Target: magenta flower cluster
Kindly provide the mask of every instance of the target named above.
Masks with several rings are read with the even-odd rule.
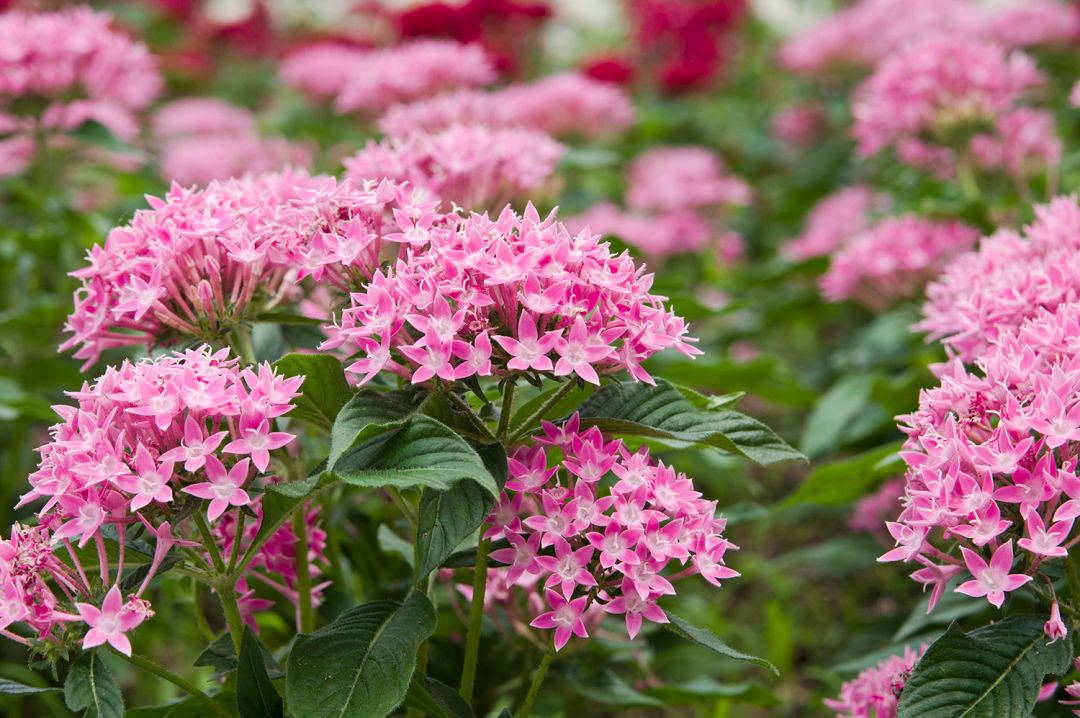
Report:
[[[1003,229],[981,241],[978,250],[959,255],[948,264],[938,279],[927,285],[922,321],[914,328],[929,333],[928,339],[940,339],[951,352],[966,362],[976,361],[1000,335],[1011,333],[1042,308],[1052,310],[1061,304],[1080,301],[1080,210],[1075,197],[1057,197],[1048,204],[1035,206],[1035,221],[1020,233]]]
[[[455,126],[443,131],[434,133],[417,132],[403,138],[390,138],[377,142],[370,139],[365,148],[344,162],[346,176],[359,186],[365,180],[387,179],[410,183],[413,187],[423,188],[445,201],[470,209],[500,208],[511,202],[544,194],[552,189],[556,167],[565,150],[564,146],[540,131],[517,128],[495,129],[484,126]]]
[[[632,453],[619,440],[607,441],[596,427],[582,430],[576,414],[560,425],[546,422],[534,446],[519,448],[510,459],[510,478],[489,519],[485,538],[507,540],[511,546],[491,552],[492,558],[506,565],[505,587],[521,584],[543,592],[544,600],[531,625],[541,629],[554,629],[554,645],[560,651],[573,635],[587,637],[585,613],[590,608],[623,616],[629,637],[635,638],[645,620],[666,624],[668,618],[657,602],[662,596],[675,594],[674,579],[698,574],[714,585],[739,574],[723,564],[726,550],[737,548],[721,536],[726,521],[716,515],[716,502],[705,501],[686,476],[652,459],[646,447]],[[610,473],[616,480],[608,489],[602,479]],[[550,449],[558,449],[562,459],[552,461]],[[679,568],[673,573],[664,573],[673,560]]]
[[[930,606],[934,606],[949,579],[966,569],[973,577],[956,589],[971,596],[983,596],[999,607],[1007,593],[1032,580],[1043,563],[1065,555],[1077,539],[1072,536],[1074,519],[1080,515],[1080,480],[1077,476],[1077,452],[1080,447],[1080,397],[1075,368],[1080,360],[1080,305],[1068,304],[1051,311],[1041,308],[1015,331],[1002,331],[971,369],[957,359],[938,369],[941,385],[921,392],[918,411],[898,418],[908,438],[901,456],[908,466],[902,513],[887,526],[897,545],[878,560],[916,562],[923,566],[912,577],[933,589]]]
[[[853,680],[843,683],[839,699],[825,699],[826,706],[832,710],[837,711],[836,718],[896,718],[898,699],[913,669],[931,644],[925,643],[916,651],[910,646],[905,647],[903,654],[889,656],[876,665],[862,671]]]
[[[666,307],[663,299],[648,293],[653,279],[626,254],[616,255],[595,236],[584,232],[574,236],[551,215],[542,220],[531,203],[520,216],[507,207],[498,217],[424,214],[414,218],[398,212],[401,235],[408,244],[404,257],[385,272],[379,271],[362,291],[354,292],[338,323],[328,327],[323,349],[347,348],[364,356],[346,368],[364,384],[385,369],[416,383],[530,372],[554,377],[575,376],[597,385],[600,375],[627,370],[635,380],[653,382],[640,362],[657,352],[671,347],[689,356],[697,354],[685,322]]]
[[[458,125],[484,125],[492,127],[519,127],[537,130],[554,137],[595,139],[621,132],[631,125],[635,116],[635,108],[629,96],[619,87],[592,79],[578,73],[568,72],[546,76],[530,83],[516,83],[495,91],[459,90],[392,107],[377,121],[378,128],[389,136],[406,136],[414,132],[437,132]]]
[[[336,110],[343,113],[352,112],[379,113],[397,103],[408,102],[456,88],[483,86],[492,82],[498,77],[492,59],[479,45],[465,45],[453,41],[424,39],[401,44],[387,49],[368,50],[338,45],[318,45],[298,51],[286,58],[279,71],[284,83],[320,100],[332,100]]]
[[[820,291],[828,301],[854,300],[872,309],[881,310],[899,299],[915,297],[927,282],[938,274],[948,259],[972,247],[979,236],[978,230],[958,222],[935,221],[908,214],[883,219],[863,233],[849,239],[833,253],[828,271],[820,279]]]

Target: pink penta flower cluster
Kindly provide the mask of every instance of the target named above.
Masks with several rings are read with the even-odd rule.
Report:
[[[636,637],[645,619],[663,624],[668,618],[656,601],[675,592],[672,580],[698,574],[714,585],[739,574],[723,564],[726,550],[737,548],[721,536],[726,521],[716,515],[716,502],[705,501],[686,476],[652,459],[645,448],[631,453],[620,440],[607,441],[596,427],[582,431],[576,414],[561,425],[544,423],[544,433],[535,437],[536,445],[518,449],[510,460],[510,478],[488,521],[487,539],[505,538],[511,546],[491,552],[492,558],[506,564],[506,587],[524,581],[543,591],[544,603],[530,625],[554,631],[555,648],[562,649],[573,635],[587,637],[584,615],[591,606],[624,617],[629,637]],[[551,448],[559,449],[561,460],[550,461]],[[608,489],[602,479],[610,473],[615,481]],[[673,561],[678,569],[664,574]]]
[[[286,58],[280,69],[281,78],[285,83],[319,99],[332,100],[337,111],[375,113],[383,111],[395,103],[408,102],[449,90],[486,85],[494,81],[498,75],[492,59],[479,45],[465,45],[453,41],[423,39],[388,48],[371,50],[332,45],[319,45],[301,50]]]
[[[894,655],[882,660],[875,666],[863,670],[854,679],[843,684],[839,699],[825,699],[824,704],[832,710],[837,711],[836,718],[895,718],[899,697],[913,669],[931,644],[925,642],[917,651],[906,645],[903,654]]]
[[[670,211],[685,209],[748,204],[751,198],[750,189],[744,181],[725,172],[721,159],[714,153],[703,147],[686,146],[682,147],[664,147],[651,150],[636,157],[628,169],[627,206],[635,210]]]
[[[617,256],[598,237],[585,233],[573,235],[551,215],[542,220],[531,203],[520,216],[508,207],[497,217],[426,214],[414,220],[398,213],[403,235],[414,239],[403,258],[385,272],[378,272],[362,291],[354,292],[338,323],[328,327],[323,349],[345,348],[364,355],[345,369],[365,383],[385,369],[416,383],[464,379],[473,376],[506,376],[519,373],[577,377],[596,384],[600,375],[627,370],[635,380],[653,381],[640,362],[657,352],[671,347],[691,357],[697,353],[684,321],[667,308],[662,298],[648,293],[653,279],[625,253]]]
[[[455,126],[433,134],[418,132],[403,138],[390,138],[377,142],[370,140],[364,149],[345,161],[346,177],[359,185],[365,180],[389,179],[396,181],[407,181],[414,186],[427,189],[443,200],[468,208],[502,207],[511,202],[542,194],[553,185],[556,167],[566,148],[542,132],[517,128],[493,129],[483,126]]]
[[[216,352],[206,346],[158,359],[123,363],[70,395],[78,403],[54,407],[62,421],[50,429],[51,441],[38,449],[42,458],[19,505],[40,503],[37,528],[15,527],[9,542],[0,542],[0,622],[5,630],[13,622],[27,623],[38,632],[38,641],[65,642],[65,634],[53,632],[57,625],[81,621],[89,627],[82,644],[87,648],[107,642],[130,655],[130,643],[125,634],[151,615],[150,604],[141,597],[168,551],[176,544],[190,546],[171,525],[188,496],[207,501],[201,508],[211,522],[217,522],[229,508],[250,506],[257,478],[269,469],[271,451],[287,446],[294,435],[274,430],[275,419],[290,410],[304,377],[286,378],[275,375],[267,364],[242,370],[225,349]],[[148,574],[125,602],[121,589],[127,532],[144,528],[156,539]],[[99,609],[94,585],[74,550],[92,543],[98,551],[100,587],[110,586]],[[109,531],[119,550],[119,566],[113,573],[105,542]]]
[[[128,224],[111,230],[103,246],[95,246],[88,254],[89,266],[71,273],[82,280],[66,328],[72,335],[60,349],[78,348],[74,356],[93,362],[105,349],[135,344],[162,345],[184,335],[211,341],[246,319],[296,297],[297,282],[309,275],[345,292],[369,279],[380,263],[385,231],[396,229],[389,215],[391,208],[407,208],[407,213],[423,212],[427,204],[413,204],[413,191],[389,182],[359,186],[293,170],[212,183],[202,190],[173,187],[163,199],[150,198],[151,209],[139,210]]]
[[[1014,0],[1006,3],[989,7],[983,30],[986,37],[1006,47],[1025,47],[1045,45],[1059,45],[1080,39],[1080,15],[1072,5],[1054,0]]]
[[[884,219],[862,234],[850,239],[833,254],[828,272],[819,279],[822,293],[828,301],[855,300],[871,309],[880,310],[900,299],[912,297],[919,293],[927,281],[935,277],[950,258],[971,248],[979,236],[978,230],[958,222],[935,221],[908,214]]]
[[[887,526],[897,545],[878,560],[916,561],[923,565],[912,577],[933,588],[931,609],[950,578],[966,569],[973,577],[956,590],[975,596],[983,596],[999,607],[1007,593],[1032,580],[1041,564],[1066,554],[1077,539],[1072,536],[1074,519],[1080,515],[1080,480],[1077,476],[1077,453],[1080,448],[1080,388],[1076,368],[1080,360],[1080,305],[1066,304],[1052,312],[1041,308],[1016,331],[1002,332],[970,370],[957,358],[940,370],[941,385],[921,392],[917,412],[897,418],[908,437],[901,455],[908,467],[902,513]]]
[[[1021,107],[1006,113],[997,119],[993,133],[981,133],[971,138],[970,149],[977,164],[986,169],[1002,169],[1021,182],[1025,177],[1055,172],[1062,159],[1062,143],[1056,132],[1053,115],[1047,111]]]
[[[306,148],[279,136],[263,138],[259,135],[253,113],[213,98],[186,98],[172,102],[159,109],[153,120],[153,127],[160,144],[160,173],[164,179],[186,186],[206,184],[215,179],[222,180],[250,173],[268,172],[286,167],[310,167],[312,153]]]
[[[922,320],[915,328],[929,333],[928,339],[940,339],[950,351],[966,362],[975,361],[1002,334],[1014,331],[1041,308],[1052,309],[1062,304],[1080,300],[1080,210],[1075,197],[1057,197],[1047,204],[1034,206],[1036,220],[1021,233],[1003,229],[980,242],[979,250],[959,255],[948,264],[938,279],[927,286]]]
[[[555,137],[593,139],[621,132],[632,124],[635,114],[634,105],[625,91],[612,84],[598,81],[577,73],[560,73],[546,76],[531,83],[519,83],[491,92],[462,90],[392,107],[378,121],[378,128],[389,136],[406,136],[414,132],[436,132],[457,125],[484,125],[494,127],[519,127],[537,130]]]
[[[1017,51],[1010,53],[999,46],[975,40],[938,36],[913,44],[888,57],[855,92],[852,109],[854,122],[852,131],[861,154],[869,156],[892,146],[902,160],[918,164],[933,164],[965,139],[965,134],[985,123],[992,124],[1012,109],[1029,90],[1042,84],[1044,78],[1030,57]]]
[[[862,234],[870,228],[877,214],[887,211],[891,201],[887,195],[875,194],[867,185],[851,185],[835,192],[818,202],[809,212],[803,234],[785,244],[780,251],[789,258],[798,261],[832,254],[854,237]]]
[[[599,202],[583,213],[567,220],[567,225],[573,232],[586,231],[619,238],[624,243],[638,250],[650,260],[658,260],[673,255],[700,251],[707,247],[714,234],[707,220],[696,212],[683,211],[649,214],[625,211],[611,202]],[[725,256],[735,262],[742,254],[742,240],[738,235],[731,234],[724,237]]]
[[[91,120],[99,122],[120,139],[132,140],[140,128],[135,114],[149,105],[161,88],[162,82],[155,60],[144,45],[113,29],[110,15],[82,6],[55,12],[38,13],[10,10],[0,15],[0,136],[7,136],[0,145],[0,173],[19,172],[33,154],[35,131],[70,131]]]

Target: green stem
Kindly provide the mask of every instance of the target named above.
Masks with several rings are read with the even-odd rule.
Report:
[[[504,394],[500,414],[496,435],[499,441],[505,443],[509,422],[511,417],[515,387],[513,376],[507,379],[508,384]]]
[[[490,540],[482,538],[478,545],[469,622],[467,632],[460,692],[465,701],[471,703],[475,681],[483,617],[487,578],[488,554],[490,547]]]
[[[299,629],[301,633],[312,633],[314,621],[313,616],[312,593],[310,567],[308,557],[308,544],[307,527],[304,509],[293,514],[293,530],[297,537],[295,552],[297,579],[297,589],[299,596]]]
[[[401,511],[407,517],[411,524],[415,527],[417,523],[417,515],[416,511],[404,497],[401,492],[397,487],[390,486],[386,487],[387,492]]]
[[[511,446],[533,430],[533,424],[544,416],[550,409],[570,392],[577,385],[575,380],[568,380],[546,401],[534,412],[521,423],[521,428],[517,431],[505,442],[507,446]]]
[[[194,519],[207,549],[210,554],[214,569],[219,573],[225,573],[225,568],[221,554],[206,519],[200,511],[194,512]]]
[[[980,191],[971,158],[966,155],[961,155],[957,160],[955,167],[957,183],[964,198],[973,202],[979,199]]]
[[[230,714],[218,703],[191,683],[153,662],[135,654],[128,656],[110,647],[111,652],[130,663],[172,683],[212,709],[214,713],[225,718],[230,718]]]
[[[250,365],[257,363],[254,348],[252,342],[250,328],[244,324],[237,324],[233,329],[237,353],[243,364]]]
[[[243,510],[239,510],[236,531],[235,529],[233,544],[228,565],[228,572],[231,573],[234,569],[238,560],[241,541],[246,520],[246,515]]]
[[[240,613],[234,584],[229,582],[227,575],[222,582],[216,587],[223,609],[226,621],[227,629],[231,636],[233,642],[236,655],[239,656],[243,629],[243,621]]]
[[[548,672],[549,667],[555,656],[556,652],[553,640],[537,669],[525,698],[523,705],[517,713],[517,718],[528,718],[531,712],[534,702],[537,697],[541,686]]]
[[[202,609],[200,588],[201,582],[193,579],[192,583],[193,601],[194,605],[193,607],[197,625],[199,629],[208,641],[213,641],[216,637],[208,622]]]
[[[489,443],[498,442],[497,438],[489,429],[486,422],[477,414],[468,401],[464,399],[455,393],[451,391],[446,393],[450,400],[460,408],[464,410],[467,415]]]

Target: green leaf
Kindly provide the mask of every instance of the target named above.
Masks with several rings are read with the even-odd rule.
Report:
[[[290,353],[273,363],[273,367],[281,374],[287,376],[305,376],[304,382],[301,387],[302,395],[294,400],[294,408],[286,415],[307,422],[326,430],[331,430],[336,417],[353,393],[346,381],[341,363],[335,356],[327,354],[304,354]]]
[[[401,425],[405,419],[417,410],[424,395],[413,390],[386,391],[382,392],[371,389],[361,389],[342,407],[334,421],[331,433],[331,448],[327,463],[331,468],[346,451],[374,436]]]
[[[439,491],[425,487],[419,503],[416,537],[419,565],[416,571],[416,581],[417,585],[449,558],[461,543],[476,531],[490,512],[494,503],[493,496],[482,490],[476,482],[461,481],[447,491]],[[479,446],[478,453],[500,489],[506,482],[508,471],[506,453],[498,443]]]
[[[157,706],[146,706],[128,709],[123,718],[206,718],[208,712],[206,704],[201,700],[194,698],[187,698],[174,702]],[[232,712],[232,707],[236,705],[236,695],[231,691],[224,691],[211,698],[228,713]]]
[[[410,569],[414,568],[414,545],[400,536],[387,524],[380,524],[376,532],[376,537],[380,550],[387,554],[395,554],[399,556],[409,565]]]
[[[941,626],[986,610],[989,604],[983,597],[976,598],[958,593],[952,590],[959,581],[955,580],[949,584],[932,612],[928,612],[931,595],[927,594],[912,608],[911,612],[892,637],[892,641],[897,642],[905,640],[933,626]]]
[[[567,679],[566,683],[573,691],[592,702],[610,706],[617,706],[626,708],[635,707],[645,707],[662,708],[666,705],[657,699],[636,691],[612,671],[606,671],[582,680]]]
[[[350,485],[371,488],[390,486],[401,488],[424,486],[446,491],[463,479],[472,480],[494,497],[499,490],[495,480],[476,451],[454,431],[437,420],[424,416],[412,416],[396,429],[382,433],[349,449],[330,467],[334,475]]]
[[[476,718],[469,704],[452,688],[432,678],[419,674],[414,674],[404,701],[404,707],[418,710],[429,716],[436,718]]]
[[[783,405],[801,407],[813,405],[817,395],[805,387],[786,364],[777,357],[764,355],[744,362],[738,362],[722,359],[706,363],[685,361],[663,366],[661,373],[669,380],[705,389],[721,391],[744,391],[757,397]]]
[[[270,680],[263,657],[264,648],[249,626],[244,626],[237,668],[237,705],[240,718],[283,718],[283,701]]]
[[[84,717],[89,718],[122,718],[124,711],[123,696],[114,678],[96,651],[90,651],[82,654],[70,667],[64,686],[65,702],[68,708],[74,711],[85,710]]]
[[[1064,639],[1049,644],[1043,630],[1045,616],[1013,616],[967,633],[954,624],[932,644],[911,674],[900,697],[897,718],[1028,718],[1035,706],[1039,691],[1046,676],[1063,674],[1071,668],[1073,641],[1072,632]]]
[[[883,422],[891,421],[891,414],[873,402],[872,392],[879,377],[874,374],[853,374],[842,377],[819,398],[806,421],[799,447],[807,456],[814,457],[823,455],[840,446],[849,445],[879,429]]]
[[[0,694],[17,695],[24,695],[57,692],[63,690],[56,687],[37,687],[6,679],[0,679]]]
[[[238,663],[231,635],[227,631],[213,641],[196,659],[193,665],[197,667],[204,666],[210,666],[216,670],[210,680],[216,680],[222,676],[237,669]],[[256,641],[262,652],[264,664],[264,669],[273,680],[284,676],[281,666],[269,651],[262,643]]]
[[[677,635],[707,648],[721,655],[737,660],[752,662],[770,669],[774,674],[779,675],[777,668],[766,659],[743,653],[729,646],[708,630],[695,626],[684,619],[667,611],[667,616],[670,622],[666,627]]]
[[[791,459],[805,459],[802,455],[783,441],[769,428],[757,420],[732,410],[712,411],[698,408],[675,387],[666,381],[658,380],[656,387],[643,383],[611,385],[602,388],[582,404],[579,410],[583,426],[598,426],[604,433],[637,436],[662,440],[675,447],[697,444],[709,445],[746,457],[759,464],[768,464]]]
[[[419,646],[435,631],[436,617],[433,605],[424,593],[413,590],[402,604],[386,601],[373,601],[347,611],[331,624],[311,634],[298,636],[288,659],[286,679],[286,698],[290,711],[300,718],[382,718],[399,706],[407,693],[414,670]]]
[[[898,475],[902,470],[896,453],[902,448],[902,442],[895,442],[866,451],[849,458],[819,466],[790,494],[782,501],[781,506],[787,507],[803,503],[822,505],[844,505],[864,496],[885,477]]]
[[[556,394],[563,389],[563,385],[559,384],[537,395],[514,409],[508,427],[509,435],[513,435],[524,428],[523,424],[528,419]],[[584,388],[572,388],[554,404],[545,411],[541,419],[553,420],[562,418],[572,413],[583,401],[594,393],[595,389],[594,385],[586,383]]]

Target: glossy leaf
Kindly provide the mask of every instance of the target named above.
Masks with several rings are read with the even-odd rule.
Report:
[[[331,430],[331,446],[327,465],[333,467],[341,456],[348,450],[372,437],[401,425],[407,417],[415,412],[424,395],[412,390],[406,390],[382,392],[369,389],[361,389],[339,411]]]
[[[302,354],[292,353],[282,357],[272,365],[280,373],[286,376],[305,376],[304,382],[301,387],[302,395],[294,400],[294,407],[287,416],[307,422],[326,430],[330,430],[336,417],[353,393],[346,381],[341,363],[335,356],[327,354]]]
[[[775,674],[779,675],[777,668],[766,659],[743,653],[729,646],[708,630],[695,626],[684,619],[667,611],[667,616],[670,622],[665,626],[675,634],[709,649],[719,654],[732,659],[751,662],[768,668]]]

